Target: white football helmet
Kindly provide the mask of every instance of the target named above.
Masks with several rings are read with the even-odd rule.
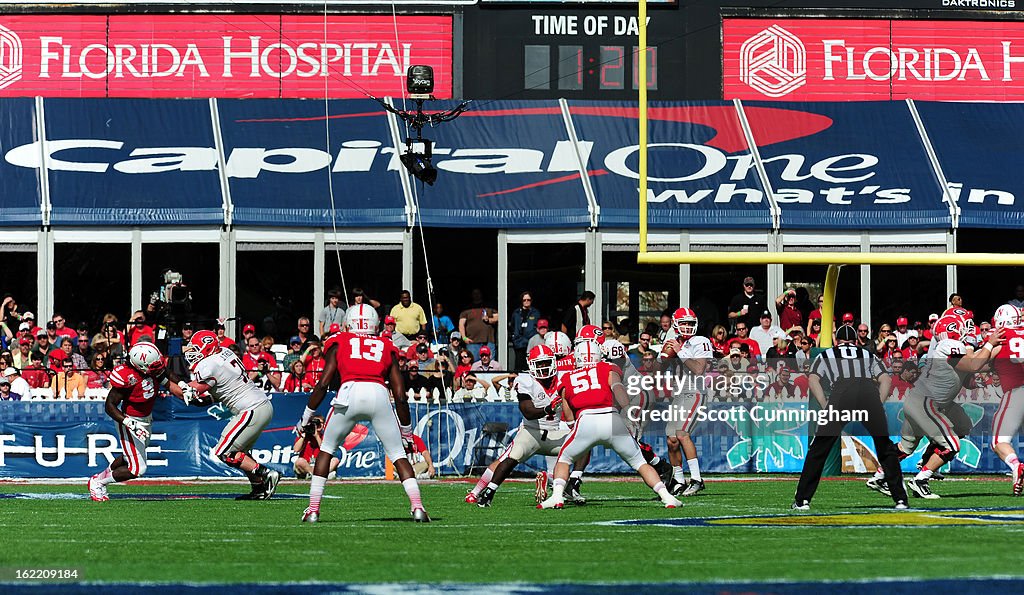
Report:
[[[1019,309],[1010,304],[1005,304],[997,308],[992,319],[992,326],[998,329],[1001,328],[1014,327],[1019,326],[1021,322],[1021,313]]]
[[[566,334],[560,331],[546,333],[545,339],[545,344],[550,348],[557,358],[562,358],[570,354],[572,350],[572,343]]]
[[[602,353],[605,360],[614,362],[624,360],[627,356],[626,349],[622,343],[614,339],[606,339],[601,345]]]
[[[379,317],[375,309],[368,305],[360,303],[351,307],[346,311],[344,319],[346,326],[350,332],[361,335],[376,335],[379,322]]]
[[[156,374],[163,370],[166,364],[163,356],[159,349],[155,344],[148,342],[138,342],[129,349],[128,355],[128,359],[131,366],[140,372],[148,374]]]
[[[529,371],[532,376],[537,379],[546,379],[555,376],[556,370],[556,360],[555,355],[551,349],[546,345],[537,345],[529,352],[527,360]]]
[[[583,369],[596,366],[601,361],[602,355],[601,346],[595,341],[579,341],[574,348],[574,354],[575,364],[577,369]]]

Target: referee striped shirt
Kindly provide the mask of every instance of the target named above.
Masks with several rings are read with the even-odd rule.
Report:
[[[875,355],[863,348],[849,344],[844,344],[827,349],[819,354],[812,363],[810,373],[818,376],[834,386],[838,382],[843,380],[864,379],[875,379],[885,373],[880,361]]]

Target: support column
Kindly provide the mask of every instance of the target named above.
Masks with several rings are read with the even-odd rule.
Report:
[[[595,303],[590,309],[591,322],[599,326],[604,317],[604,303],[602,269],[602,248],[600,232],[591,229],[586,232],[585,247],[585,254],[584,289],[591,290],[596,294]]]
[[[414,302],[416,299],[415,291],[413,287],[414,258],[413,253],[413,233],[412,228],[408,228],[403,232],[402,251],[402,288],[410,291]]]
[[[132,230],[131,247],[131,295],[130,303],[132,312],[142,309],[142,296],[143,292],[142,277],[142,235],[140,229],[136,228]]]
[[[37,303],[33,306],[37,324],[45,327],[45,322],[49,321],[52,315],[54,307],[54,241],[52,229],[47,228],[38,232],[37,247]],[[21,312],[29,310],[27,304],[20,307]]]
[[[313,279],[313,285],[312,308],[310,317],[314,325],[316,317],[323,307],[323,302],[325,295],[326,253],[326,245],[324,231],[321,229],[315,232],[314,238]],[[351,296],[345,296],[343,302],[346,307]]]
[[[775,298],[782,293],[784,282],[784,269],[782,264],[767,264],[766,297],[766,308],[773,313],[774,324],[779,324],[778,316],[775,310]],[[783,252],[783,243],[782,234],[777,232],[772,232],[768,238],[768,250],[774,252]]]
[[[498,361],[504,364],[507,369],[512,369],[508,343],[508,328],[511,314],[508,284],[508,245],[507,230],[499,229],[497,233],[497,295],[496,305],[499,313],[499,322],[496,328]],[[516,362],[517,366],[521,362]]]
[[[217,316],[229,319],[235,317],[237,310],[237,247],[234,230],[222,230],[220,234],[219,247],[220,264],[219,269],[219,287],[218,310]],[[227,336],[237,336],[237,326],[234,320],[225,321],[225,329]]]
[[[957,274],[958,270],[956,265],[948,265],[946,268],[946,295],[950,295],[957,290]],[[957,252],[957,232],[954,228],[947,236],[946,251],[949,255]]]
[[[871,265],[860,265],[860,320],[871,329],[874,328],[872,324],[871,277]],[[861,252],[865,253],[870,252],[870,238],[866,231],[861,234]]]
[[[691,272],[691,265],[687,264],[679,264],[679,279],[678,283],[679,295],[679,304],[688,306],[691,302],[692,295]],[[680,251],[684,252],[688,252],[690,247],[690,233],[683,229],[680,233],[679,244]]]

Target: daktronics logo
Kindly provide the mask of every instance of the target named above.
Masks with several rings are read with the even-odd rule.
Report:
[[[725,98],[758,99],[783,97],[793,100],[884,100],[909,98],[955,100],[1024,100],[1024,23],[1020,22],[805,19],[726,19],[724,26],[724,50],[723,89]]]
[[[21,40],[17,34],[0,25],[0,90],[7,87],[21,79],[23,66],[23,50]]]
[[[779,26],[774,25],[745,40],[740,49],[740,81],[769,97],[778,98],[786,95],[806,83],[806,50],[800,39]]]

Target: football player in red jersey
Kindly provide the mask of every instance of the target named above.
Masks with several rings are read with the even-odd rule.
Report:
[[[566,375],[560,389],[563,402],[569,406],[576,416],[576,424],[562,446],[555,469],[554,490],[552,496],[537,505],[539,509],[563,508],[566,483],[569,476],[569,462],[599,444],[610,447],[642,476],[644,480],[658,495],[667,508],[679,507],[682,503],[670,494],[655,469],[645,461],[638,444],[625,425],[619,411],[629,406],[629,400],[622,382],[621,371],[613,364],[602,361],[601,347],[594,341],[582,341],[574,349],[577,370]]]
[[[1016,496],[1024,495],[1024,464],[1019,459],[1013,445],[1013,438],[1018,432],[1024,422],[1024,329],[1021,325],[1021,312],[1012,304],[1004,304],[997,309],[992,321],[994,330],[1002,329],[1005,334],[1005,342],[993,349],[994,354],[992,364],[994,371],[998,374],[1004,394],[993,418],[992,441],[993,450],[1010,468],[1013,475],[1012,493]]]
[[[346,331],[333,335],[326,343],[327,362],[324,372],[311,394],[302,418],[296,427],[297,434],[307,425],[322,401],[335,374],[339,374],[341,384],[332,403],[332,409],[327,417],[323,440],[318,454],[310,489],[310,505],[303,513],[302,522],[316,523],[319,519],[320,503],[334,453],[358,421],[370,421],[386,454],[392,461],[410,501],[412,518],[417,522],[430,522],[429,517],[424,509],[414,471],[407,457],[413,448],[411,417],[396,349],[390,340],[377,336],[378,314],[367,304],[356,304],[345,313]]]
[[[123,453],[113,460],[105,470],[91,477],[88,483],[91,499],[95,501],[108,501],[107,485],[114,482],[123,482],[143,476],[147,469],[147,456],[146,452],[152,432],[152,411],[158,385],[167,378],[165,358],[155,344],[139,341],[129,349],[127,362],[114,368],[109,377],[112,386],[106,398],[105,413],[117,423]],[[182,383],[171,382],[168,387],[175,396],[183,397]]]

